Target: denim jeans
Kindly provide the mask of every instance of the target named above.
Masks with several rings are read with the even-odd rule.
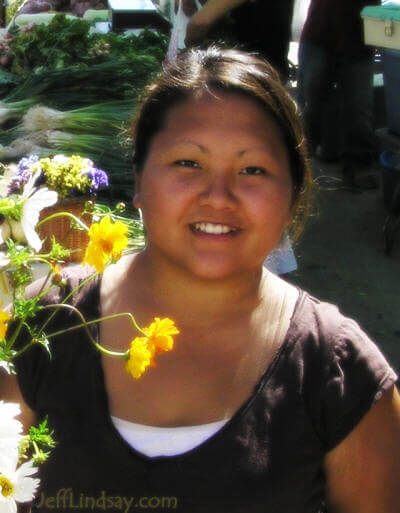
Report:
[[[375,154],[375,139],[373,129],[373,58],[353,58],[335,55],[318,46],[307,43],[301,43],[299,49],[298,98],[299,105],[302,110],[311,150],[315,149],[319,145],[326,149],[328,153],[335,153],[340,159],[344,167],[366,167],[373,161]]]

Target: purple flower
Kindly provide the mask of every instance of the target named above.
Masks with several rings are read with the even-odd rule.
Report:
[[[18,173],[22,173],[23,171],[30,170],[31,166],[36,163],[39,159],[38,155],[32,154],[27,157],[22,158],[17,165]]]
[[[13,177],[12,178],[9,183],[8,188],[8,194],[16,193],[21,192],[24,186],[28,181],[31,178],[32,174],[29,169],[22,169],[24,170],[18,172],[18,174]]]
[[[40,158],[36,155],[32,154],[27,157],[22,158],[17,165],[17,173],[10,181],[8,187],[8,194],[17,193],[21,192],[24,186],[30,178],[32,174],[30,169],[32,165],[36,163]]]
[[[94,167],[90,167],[82,171],[82,173],[88,175],[92,182],[92,186],[89,190],[89,193],[93,193],[97,191],[100,187],[108,187],[109,183],[108,177],[105,171]]]

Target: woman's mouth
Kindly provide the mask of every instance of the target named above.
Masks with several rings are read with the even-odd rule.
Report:
[[[225,224],[205,222],[195,223],[190,225],[192,232],[200,235],[225,236],[231,236],[237,234],[239,231],[239,229]]]

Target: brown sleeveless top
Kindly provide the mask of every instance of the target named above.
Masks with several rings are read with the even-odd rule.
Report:
[[[148,457],[132,448],[121,438],[110,418],[100,355],[88,339],[84,329],[68,333],[51,340],[52,360],[40,346],[23,354],[17,361],[18,380],[26,401],[40,418],[47,415],[58,442],[49,459],[40,469],[41,485],[33,511],[136,512],[140,511],[194,513],[316,513],[324,507],[325,482],[322,464],[324,455],[343,440],[380,396],[396,382],[397,376],[377,347],[353,320],[343,316],[334,305],[322,302],[301,291],[284,343],[247,400],[220,430],[204,442],[185,453],[173,456]],[[75,295],[73,302],[89,320],[99,316],[99,280],[95,280]],[[76,315],[63,311],[55,316],[51,330],[80,323]],[[85,271],[79,266],[68,269],[68,291],[84,277]],[[47,298],[48,302],[60,301],[56,291]],[[91,326],[92,335],[97,336],[97,326]]]

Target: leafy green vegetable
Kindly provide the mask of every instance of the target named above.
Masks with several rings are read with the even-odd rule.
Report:
[[[12,73],[8,72],[4,70],[0,70],[0,84],[16,84],[20,82],[21,80],[18,76]]]
[[[91,24],[81,18],[71,19],[62,13],[55,15],[49,24],[37,24],[30,30],[14,28],[14,37],[10,45],[12,61],[11,71],[19,75],[25,75],[38,69],[59,70],[72,65],[83,64],[89,65],[114,59],[131,60],[142,54],[153,57],[160,64],[164,58],[168,42],[167,37],[148,29],[137,35],[131,35],[127,36],[111,32],[106,34],[90,33]]]
[[[54,17],[48,25],[42,24],[35,25],[34,30],[18,30],[10,46],[13,59],[11,71],[18,74],[23,74],[39,66],[45,66],[51,69],[58,69],[81,60],[87,56],[88,52],[90,24],[80,19],[69,20],[63,13]]]

